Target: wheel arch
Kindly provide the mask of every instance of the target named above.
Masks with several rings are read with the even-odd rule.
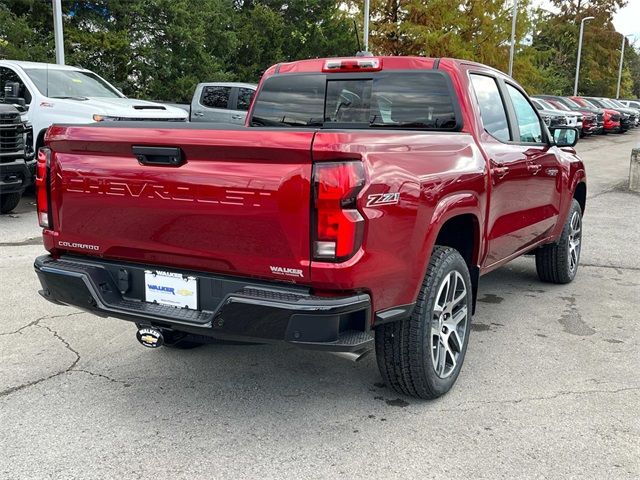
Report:
[[[573,190],[573,198],[578,201],[580,205],[583,216],[586,208],[587,187],[583,177],[575,186]]]
[[[35,139],[34,150],[37,156],[37,153],[40,147],[44,146],[44,138],[48,129],[46,128],[45,128],[39,131],[38,134]]]
[[[483,244],[482,227],[484,219],[479,198],[471,192],[463,192],[446,197],[439,202],[432,216],[424,252],[424,265],[422,271],[422,277],[424,277],[432,253],[436,245],[447,246],[455,249],[460,253],[468,267],[472,282],[473,304],[473,310],[475,311],[477,293],[480,271],[479,267]]]

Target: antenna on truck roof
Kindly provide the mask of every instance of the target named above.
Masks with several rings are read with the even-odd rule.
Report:
[[[355,20],[353,20],[354,27],[354,31],[357,44],[357,48],[356,57],[371,57],[374,55],[373,54],[367,51],[363,51],[362,48],[358,32],[357,24]]]
[[[362,50],[359,36],[358,32],[357,23],[355,19],[353,21],[354,27],[354,31],[357,44],[357,52],[359,52]]]

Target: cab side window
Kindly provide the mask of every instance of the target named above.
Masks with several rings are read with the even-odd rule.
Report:
[[[517,121],[520,133],[520,137],[519,141],[525,143],[543,143],[542,128],[539,118],[531,105],[520,91],[511,85],[507,84],[507,90],[515,111]]]
[[[483,126],[487,132],[500,141],[507,142],[511,140],[505,108],[495,79],[489,76],[476,74],[471,74],[472,83],[480,109],[480,113]]]
[[[7,67],[0,67],[0,97],[5,97],[5,85],[9,82],[15,82],[19,84],[18,97],[24,99],[26,104],[28,105],[31,103],[32,97],[30,93],[26,87],[24,83],[20,78],[15,71]]]
[[[227,109],[230,97],[231,87],[215,86],[205,86],[202,91],[201,102],[202,105],[210,108]]]

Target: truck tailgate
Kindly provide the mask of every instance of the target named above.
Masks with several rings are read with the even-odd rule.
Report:
[[[304,282],[308,277],[310,248],[309,234],[311,157],[312,131],[260,131],[244,129],[199,129],[187,126],[151,127],[147,125],[114,128],[93,126],[54,126],[50,130],[46,141],[53,151],[51,164],[53,221],[52,246],[58,250],[174,267]],[[133,152],[134,147],[172,147],[181,149],[183,163],[178,166],[142,164]]]

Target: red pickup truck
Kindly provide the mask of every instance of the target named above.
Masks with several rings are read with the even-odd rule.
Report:
[[[566,126],[549,131],[521,87],[510,78],[487,66],[462,60],[403,57],[353,57],[276,64],[265,72],[244,126],[116,122],[87,125],[55,125],[49,129],[37,165],[37,209],[48,255],[36,258],[35,265],[45,299],[137,323],[139,340],[146,346],[187,346],[210,339],[264,343],[282,341],[305,348],[335,352],[355,359],[374,349],[383,379],[397,392],[430,399],[447,392],[456,380],[465,356],[480,276],[521,255],[534,254],[540,280],[565,284],[575,277],[580,256],[581,220],[586,198],[585,168],[573,149],[579,132]]]

